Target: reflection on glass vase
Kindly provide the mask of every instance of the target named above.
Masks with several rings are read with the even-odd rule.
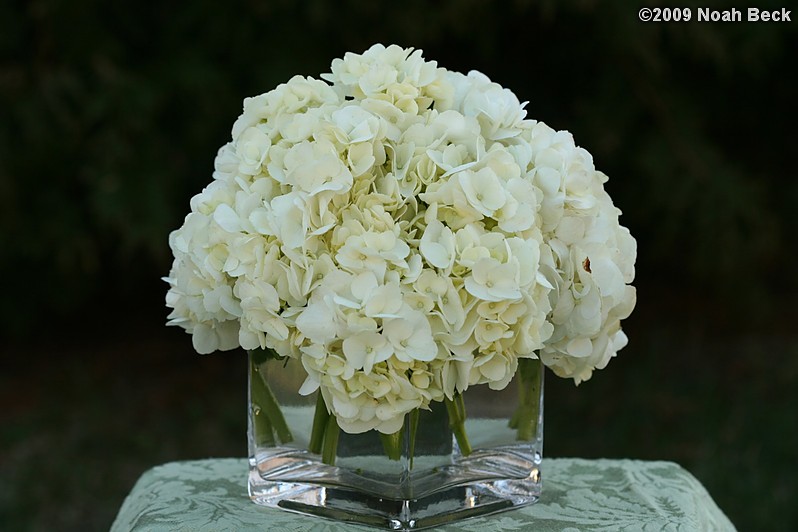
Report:
[[[430,403],[431,410],[415,410],[406,416],[401,431],[387,436],[373,430],[360,434],[348,434],[338,428],[334,416],[329,415],[319,392],[306,397],[297,393],[307,375],[298,360],[278,359],[265,350],[249,352],[249,493],[254,503],[337,520],[367,524],[393,530],[413,530],[535,503],[541,494],[543,368],[539,360],[521,359],[514,379],[500,392],[483,385],[473,386],[450,401]]]

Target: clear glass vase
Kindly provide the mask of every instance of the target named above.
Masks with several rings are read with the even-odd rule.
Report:
[[[257,504],[343,521],[361,523],[393,530],[414,530],[536,503],[541,492],[543,370],[539,360],[522,359],[515,377],[505,389],[496,392],[483,385],[470,387],[461,397],[449,404],[433,402],[430,409],[407,414],[403,427],[389,446],[376,430],[357,435],[328,429],[320,452],[318,429],[326,421],[337,427],[315,395],[303,396],[297,393],[307,374],[297,360],[279,360],[258,351],[249,353],[249,495]],[[456,417],[464,411],[465,423],[456,427]]]

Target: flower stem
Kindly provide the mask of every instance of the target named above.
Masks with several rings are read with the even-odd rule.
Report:
[[[401,458],[402,444],[402,435],[404,427],[392,434],[379,433],[382,444],[387,457],[392,460],[398,460]]]
[[[323,395],[320,389],[318,392],[310,438],[308,445],[308,451],[315,454],[321,454],[322,462],[329,465],[334,465],[336,460],[338,441],[340,432],[340,428],[334,415],[331,415],[327,408]]]
[[[253,421],[256,445],[264,447],[274,447],[276,444],[274,429],[268,417],[262,409],[257,406],[253,406],[252,409]]]
[[[466,418],[465,404],[463,395],[461,393],[454,396],[455,403],[457,407],[458,417],[459,421],[465,422]]]
[[[509,426],[517,430],[517,440],[524,441],[532,441],[536,438],[540,411],[540,392],[542,364],[540,360],[523,358],[518,361],[518,374],[519,404],[510,421]]]
[[[409,417],[409,456],[410,462],[409,466],[412,470],[414,461],[415,449],[416,436],[419,422],[420,410],[417,408],[410,412]]]
[[[322,462],[329,465],[334,465],[336,459],[338,439],[340,430],[335,417],[336,416],[328,416],[326,426],[324,432],[324,438],[322,450]]]
[[[471,454],[472,450],[465,429],[465,421],[466,417],[464,401],[461,393],[456,393],[451,401],[445,397],[444,402],[446,406],[449,417],[449,425],[456,439],[462,455],[467,456]]]
[[[262,371],[263,364],[268,360],[268,356],[260,356],[254,352],[250,352],[251,392],[251,398],[253,405],[255,420],[255,427],[258,443],[268,446],[276,445],[273,435],[276,434],[278,441],[284,444],[293,441],[293,436],[288,426],[277,401],[267,383],[266,378]]]
[[[315,410],[311,434],[308,446],[308,449],[311,453],[320,454],[322,450],[326,426],[330,415],[328,411],[321,391],[318,391],[316,406]]]

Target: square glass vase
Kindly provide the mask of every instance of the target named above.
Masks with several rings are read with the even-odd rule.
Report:
[[[414,530],[533,504],[540,498],[543,421],[543,370],[539,360],[522,359],[513,380],[502,390],[492,390],[486,385],[472,386],[450,404],[431,402],[429,410],[419,410],[407,415],[403,426],[386,448],[386,437],[373,430],[358,435],[336,430],[337,440],[326,433],[323,451],[313,452],[314,418],[327,416],[323,402],[316,403],[318,391],[306,397],[297,393],[307,375],[299,361],[264,356],[262,351],[249,352],[249,398],[248,421],[249,457],[248,491],[251,498],[257,504],[335,520],[370,525],[389,530]],[[465,423],[457,427],[457,405]]]

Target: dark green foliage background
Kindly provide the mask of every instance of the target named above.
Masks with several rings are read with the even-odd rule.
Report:
[[[0,3],[0,279],[4,279],[0,313],[0,344],[4,368],[0,376],[0,521],[11,530],[106,530],[126,493],[142,470],[165,460],[245,454],[244,358],[236,354],[194,356],[188,336],[165,328],[164,282],[171,260],[166,238],[188,211],[188,199],[209,182],[215,151],[227,141],[244,97],[264,92],[296,74],[319,76],[334,58],[381,41],[424,49],[425,56],[452,70],[478,69],[528,101],[529,116],[571,132],[610,177],[608,188],[639,245],[638,274],[639,304],[626,327],[631,342],[615,362],[579,388],[550,376],[547,382],[547,455],[675,460],[695,474],[741,530],[791,530],[798,526],[794,410],[798,396],[798,339],[794,326],[798,183],[795,170],[796,23],[711,23],[685,23],[640,23],[636,5],[625,2],[444,0],[439,2],[291,1],[165,2],[155,6],[92,0]],[[753,6],[779,8],[785,5],[762,0]],[[730,7],[706,1],[700,7]]]

